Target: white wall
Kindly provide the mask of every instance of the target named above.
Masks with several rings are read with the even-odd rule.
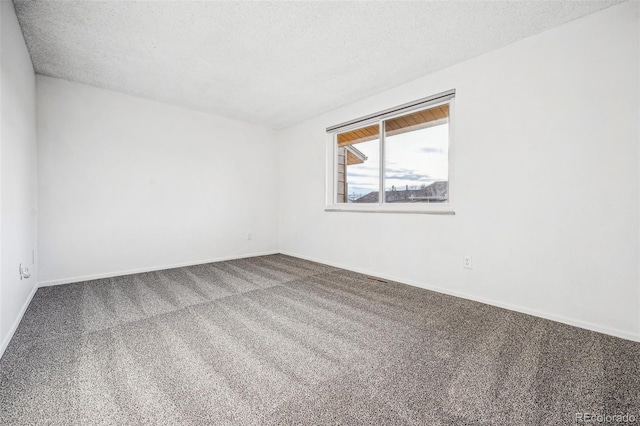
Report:
[[[49,77],[37,76],[39,172],[39,221],[40,283],[46,285],[214,260],[277,251],[277,206],[276,135],[274,131],[202,113]],[[252,233],[252,241],[246,241],[248,231]]]
[[[32,260],[32,250],[36,250],[37,230],[37,202],[36,187],[37,183],[35,81],[34,71],[11,1],[0,1],[0,8],[0,55],[1,59],[0,84],[0,265],[0,357],[4,351],[27,305],[36,289],[37,269]],[[20,280],[19,263],[29,268],[32,274],[30,279]]]
[[[280,133],[280,182],[279,228],[280,251],[486,302],[633,339],[640,339],[639,248],[639,33],[638,2],[628,2],[562,26],[299,124]],[[326,127],[452,88],[457,89],[453,144],[456,216],[324,212]],[[473,255],[474,270],[462,269],[462,256]]]

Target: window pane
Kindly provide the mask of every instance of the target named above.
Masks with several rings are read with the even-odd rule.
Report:
[[[385,203],[440,203],[448,201],[448,155],[449,133],[449,105],[445,104],[425,110],[416,112],[385,121]]]
[[[337,141],[338,146],[337,167],[337,203],[378,203],[380,167],[379,154],[380,147],[379,134],[379,124],[370,126],[338,134]]]

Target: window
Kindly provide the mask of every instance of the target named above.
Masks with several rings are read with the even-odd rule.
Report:
[[[452,213],[450,190],[450,158],[451,114],[455,90],[436,95],[329,128],[327,203],[328,210],[391,211],[407,211],[445,213]]]

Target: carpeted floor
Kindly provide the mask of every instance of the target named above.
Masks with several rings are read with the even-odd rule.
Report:
[[[373,280],[363,275],[281,255],[272,255],[39,289],[0,363],[0,424],[118,425],[293,424],[565,425],[575,423],[575,413],[640,415],[640,344],[489,306],[404,285]]]

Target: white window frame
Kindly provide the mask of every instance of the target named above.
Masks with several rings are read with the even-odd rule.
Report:
[[[326,191],[326,202],[325,211],[336,212],[394,213],[442,214],[447,215],[456,214],[453,205],[455,193],[455,164],[454,157],[455,143],[454,127],[455,119],[455,89],[383,111],[339,125],[327,128]],[[448,123],[449,127],[448,162],[448,201],[441,203],[384,203],[385,185],[385,134],[384,123],[388,120],[418,111],[430,109],[445,104],[449,104],[449,112]],[[337,203],[338,188],[337,165],[338,156],[337,135],[347,131],[369,126],[378,123],[380,134],[380,172],[379,195],[378,203]]]

